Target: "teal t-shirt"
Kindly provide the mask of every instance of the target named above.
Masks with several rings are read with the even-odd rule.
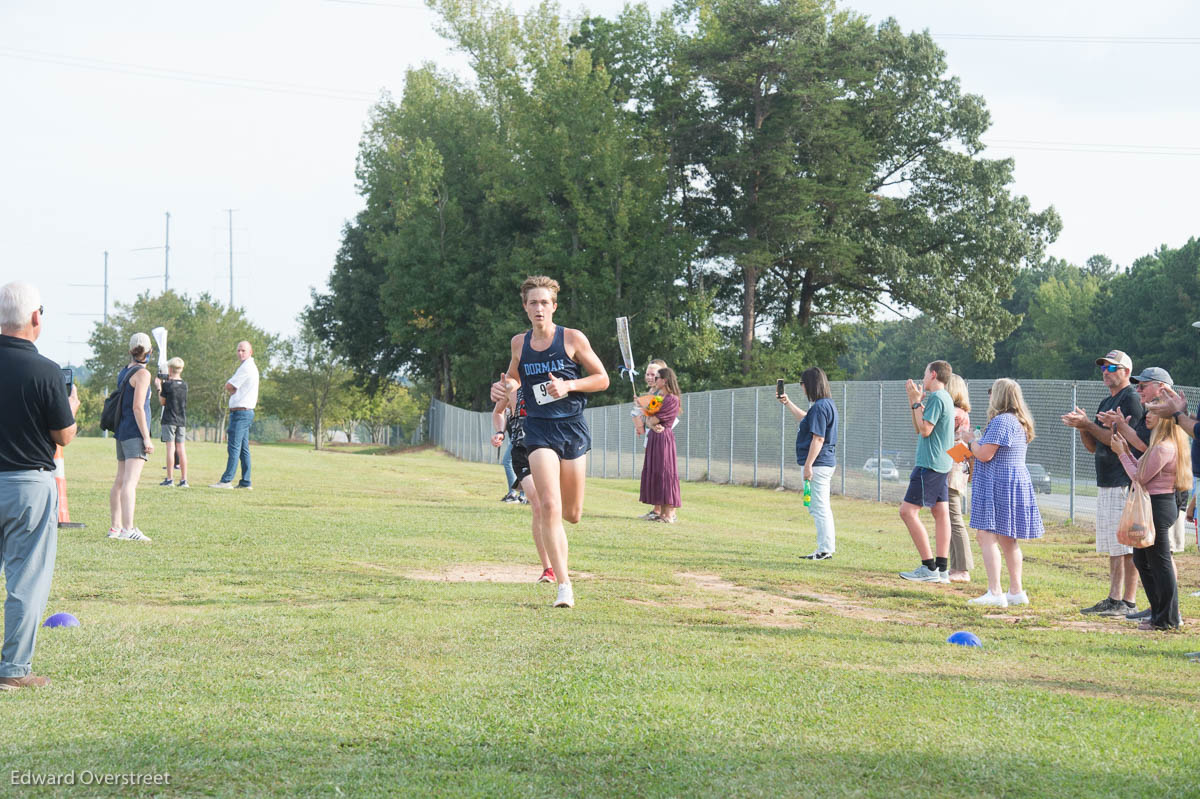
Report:
[[[948,473],[953,465],[953,461],[946,451],[952,447],[954,442],[954,412],[952,398],[943,388],[926,395],[923,419],[933,424],[933,432],[928,436],[919,436],[915,460],[916,466],[928,468],[940,473]]]

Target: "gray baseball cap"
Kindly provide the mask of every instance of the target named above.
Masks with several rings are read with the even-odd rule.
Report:
[[[1169,373],[1164,369],[1160,367],[1146,367],[1139,375],[1130,377],[1130,383],[1136,384],[1143,382],[1159,382],[1169,386],[1173,385],[1172,379]]]

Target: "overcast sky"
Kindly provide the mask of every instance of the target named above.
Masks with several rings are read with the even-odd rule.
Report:
[[[405,69],[428,60],[462,72],[466,62],[433,32],[434,16],[416,0],[222,0],[185,4],[144,0],[0,0],[0,278],[30,280],[43,290],[47,327],[38,347],[55,361],[79,363],[90,355],[85,341],[102,310],[103,289],[71,284],[101,284],[105,249],[109,252],[109,304],[163,289],[165,212],[170,212],[170,287],[193,296],[208,291],[223,302],[229,300],[228,208],[233,211],[234,300],[258,326],[289,335],[312,287],[324,288],[344,224],[362,206],[353,179],[357,145],[370,106],[384,89],[400,96]],[[1177,248],[1199,232],[1194,194],[1200,177],[1200,69],[1200,3],[1155,2],[1138,11],[1127,2],[962,2],[859,0],[848,5],[876,21],[894,15],[905,29],[932,31],[966,91],[984,95],[993,117],[988,156],[1016,158],[1016,192],[1028,195],[1035,207],[1057,206],[1065,228],[1050,253],[1077,263],[1104,252],[1122,266],[1164,244]],[[613,16],[621,2],[588,2],[590,11]]]

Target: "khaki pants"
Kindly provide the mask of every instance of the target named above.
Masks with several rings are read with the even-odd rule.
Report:
[[[963,493],[952,488],[949,491],[949,506],[951,529],[951,538],[949,567],[951,571],[970,571],[974,566],[970,543],[969,532],[963,521],[962,510]]]

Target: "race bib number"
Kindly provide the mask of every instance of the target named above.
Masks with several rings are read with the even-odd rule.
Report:
[[[542,383],[533,386],[535,400],[539,405],[543,405],[555,402],[560,400],[567,396],[555,398],[548,393],[549,381]]]

